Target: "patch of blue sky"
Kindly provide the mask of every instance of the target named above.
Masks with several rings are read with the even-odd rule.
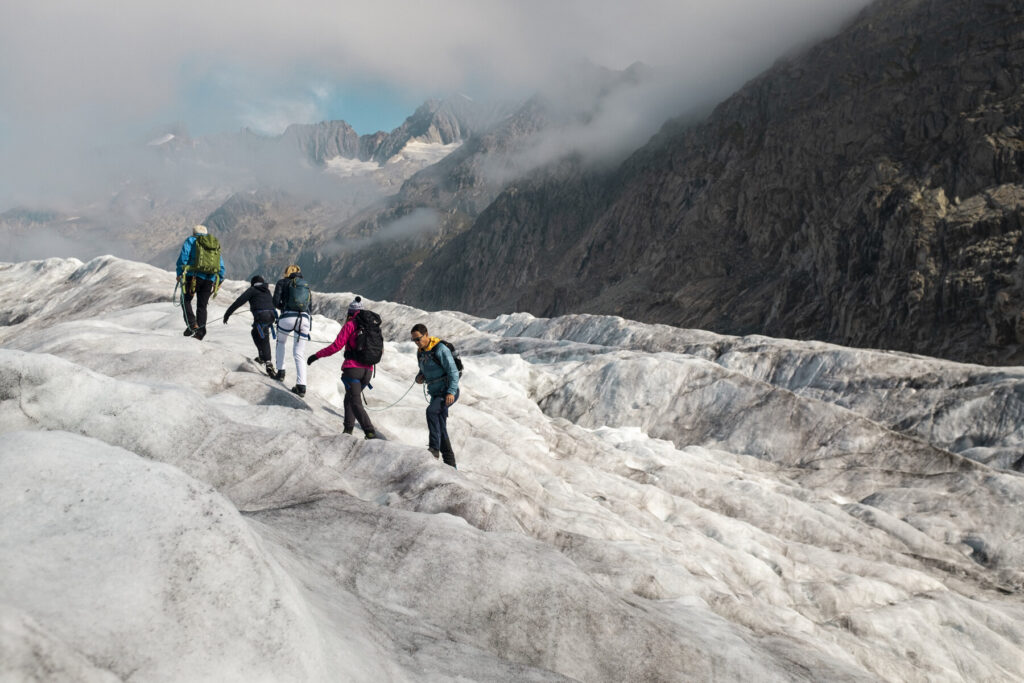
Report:
[[[388,132],[401,125],[429,95],[383,82],[357,79],[342,82],[299,69],[286,74],[259,74],[247,69],[229,66],[201,71],[186,63],[182,68],[183,85],[180,99],[172,118],[184,124],[192,135],[199,136],[246,128],[268,136],[281,134],[288,125],[295,123],[314,123],[326,120],[344,120],[361,135],[381,130]]]
[[[326,103],[326,110],[329,118],[333,120],[343,120],[350,124],[359,134],[368,134],[380,131],[388,132],[400,126],[430,95],[426,93],[415,93],[381,82],[355,82],[330,86]]]

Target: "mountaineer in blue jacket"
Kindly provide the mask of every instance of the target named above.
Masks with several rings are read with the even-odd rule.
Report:
[[[456,461],[447,430],[448,409],[459,397],[459,372],[451,351],[439,338],[429,336],[426,326],[421,323],[414,326],[411,332],[411,340],[417,345],[417,360],[419,367],[419,373],[416,377],[416,382],[421,384],[425,383],[430,402],[426,410],[426,416],[429,434],[428,449],[435,458],[442,456],[445,464],[456,469]]]
[[[207,308],[211,295],[215,296],[223,279],[225,271],[219,243],[216,237],[209,235],[206,226],[196,224],[191,234],[184,242],[176,264],[177,279],[181,286],[182,309],[186,324],[184,336],[191,336],[201,341],[206,335]],[[196,296],[196,309],[194,314],[192,308],[192,297]]]

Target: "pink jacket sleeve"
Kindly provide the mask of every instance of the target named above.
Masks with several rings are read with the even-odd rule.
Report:
[[[329,346],[322,349],[314,354],[318,358],[322,358],[330,356],[345,348],[355,333],[355,325],[352,320],[348,320],[342,327],[334,342]]]

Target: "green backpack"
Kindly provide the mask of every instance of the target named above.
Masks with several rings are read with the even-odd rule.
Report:
[[[198,236],[195,242],[190,267],[191,272],[210,275],[219,274],[221,258],[219,241],[213,235],[206,234]]]
[[[287,311],[310,312],[311,293],[307,282],[300,277],[295,277],[290,281],[287,291],[287,296],[283,310]]]

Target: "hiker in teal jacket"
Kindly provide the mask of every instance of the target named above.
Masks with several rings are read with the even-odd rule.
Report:
[[[445,464],[456,467],[455,457],[447,430],[448,410],[459,397],[459,372],[451,352],[445,344],[437,337],[429,337],[426,325],[418,324],[412,328],[411,338],[417,347],[417,360],[419,367],[419,373],[416,377],[416,383],[425,383],[430,400],[426,413],[429,434],[428,449],[435,458],[442,456]]]
[[[196,242],[199,237],[209,233],[204,225],[195,225],[191,234],[184,242],[176,264],[177,279],[182,288],[182,307],[186,325],[184,336],[191,336],[201,341],[206,335],[207,309],[209,300],[222,281],[225,273],[223,258],[219,254],[219,244],[217,248],[219,263],[219,272],[215,274],[194,271],[194,266],[197,247]],[[192,297],[196,296],[196,309],[194,314],[192,308]]]

